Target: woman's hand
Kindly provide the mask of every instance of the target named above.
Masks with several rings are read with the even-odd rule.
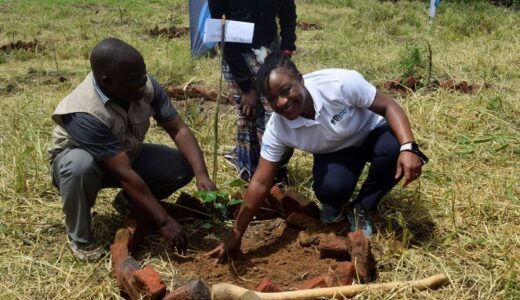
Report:
[[[411,182],[415,180],[420,177],[422,169],[422,163],[418,155],[412,152],[408,151],[402,151],[398,157],[397,166],[395,177],[395,179],[404,178],[403,187],[405,187]]]
[[[211,258],[215,258],[214,262],[215,266],[216,264],[225,262],[227,259],[231,258],[240,250],[241,242],[241,237],[236,234],[233,231],[227,239],[225,243],[220,243],[217,247],[210,251],[205,254],[206,256]]]

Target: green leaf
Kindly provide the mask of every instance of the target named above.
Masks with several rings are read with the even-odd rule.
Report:
[[[242,204],[244,201],[240,199],[233,199],[227,204],[230,206]]]
[[[195,193],[194,196],[198,198],[203,202],[205,203],[214,202],[217,200],[217,195],[215,191],[199,191]]]
[[[229,195],[229,193],[224,191],[216,191],[216,196],[219,198],[227,198]]]

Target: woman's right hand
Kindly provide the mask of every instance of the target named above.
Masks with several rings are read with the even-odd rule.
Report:
[[[241,237],[236,234],[232,232],[225,242],[220,244],[215,248],[204,255],[211,258],[215,258],[214,263],[216,265],[219,263],[224,263],[227,259],[231,258],[240,250],[241,242]]]

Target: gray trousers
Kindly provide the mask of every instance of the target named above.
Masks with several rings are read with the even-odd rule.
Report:
[[[90,227],[91,223],[91,209],[95,202],[98,193],[102,188],[113,187],[120,187],[119,183],[85,150],[78,148],[63,150],[54,160],[51,167],[51,174],[54,184],[60,191],[68,234],[73,241],[86,243],[95,241]],[[132,164],[132,168],[141,176],[157,199],[165,199],[178,189],[189,183],[194,175],[193,170],[183,157],[178,150],[163,145],[149,144],[144,144],[141,152]]]

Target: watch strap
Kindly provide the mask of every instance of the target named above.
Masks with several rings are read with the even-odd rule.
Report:
[[[411,152],[415,154],[420,157],[421,162],[423,165],[427,163],[428,163],[429,159],[422,151],[420,151],[418,144],[414,142],[409,142],[402,144],[400,147],[400,152],[407,151]]]

